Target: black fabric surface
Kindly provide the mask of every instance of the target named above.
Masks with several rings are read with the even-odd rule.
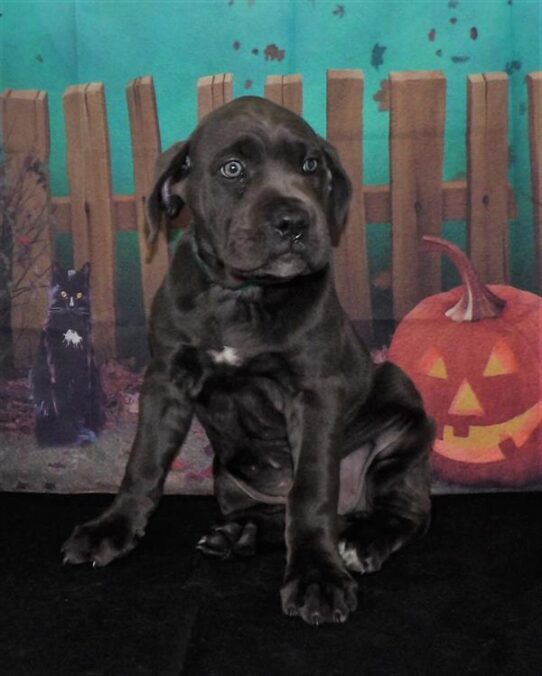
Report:
[[[108,496],[0,495],[1,531],[0,552],[0,674],[91,675],[183,674],[188,676],[389,675],[542,674],[542,493],[436,496],[432,529],[427,536],[394,555],[383,571],[360,579],[360,608],[345,625],[314,628],[281,616],[278,593],[284,562],[284,551],[268,551],[248,560],[213,561],[194,552],[195,542],[218,517],[213,498],[180,496],[165,497],[149,526],[146,538],[132,554],[104,569],[62,566],[59,548],[75,524],[94,515],[112,499]]]

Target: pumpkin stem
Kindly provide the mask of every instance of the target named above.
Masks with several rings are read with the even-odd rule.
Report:
[[[486,285],[482,283],[470,260],[458,246],[442,238],[427,235],[422,237],[421,249],[425,251],[435,251],[447,255],[455,265],[461,277],[464,289],[464,293],[456,305],[451,308],[445,313],[447,317],[456,322],[470,321],[475,322],[483,319],[500,317],[506,304],[504,300],[492,293]]]

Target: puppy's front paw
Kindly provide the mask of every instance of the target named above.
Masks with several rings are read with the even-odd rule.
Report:
[[[300,616],[306,623],[317,626],[326,623],[340,623],[345,622],[351,612],[357,608],[357,584],[346,571],[331,566],[310,567],[300,574],[287,576],[281,591],[282,611],[289,616]]]
[[[121,515],[116,515],[94,520],[75,528],[68,540],[63,544],[62,549],[64,556],[63,562],[71,564],[91,563],[95,566],[105,566],[113,560],[126,554],[134,548],[143,533],[137,533],[128,517]]]

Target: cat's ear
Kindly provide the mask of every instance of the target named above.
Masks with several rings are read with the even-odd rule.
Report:
[[[87,283],[90,277],[90,272],[91,266],[90,262],[86,262],[82,267],[79,272],[82,275]]]
[[[66,276],[66,272],[62,266],[54,260],[51,267],[51,280],[53,285],[60,283]]]
[[[152,243],[156,238],[164,215],[169,219],[173,219],[179,214],[185,203],[185,197],[186,179],[190,172],[189,141],[185,141],[174,145],[158,157],[156,163],[154,186],[147,200],[146,206],[149,229],[148,242]]]

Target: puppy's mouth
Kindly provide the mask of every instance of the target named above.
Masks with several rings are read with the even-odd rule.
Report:
[[[257,267],[249,269],[239,269],[234,267],[230,268],[233,276],[238,278],[243,281],[253,281],[259,283],[281,283],[290,280],[295,277],[309,274],[315,270],[307,261],[304,257],[294,252],[289,252],[278,256],[272,257],[263,264]]]

